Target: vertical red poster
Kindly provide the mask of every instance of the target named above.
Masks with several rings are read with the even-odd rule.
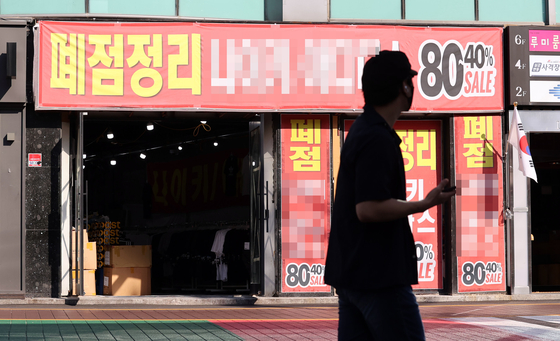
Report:
[[[407,201],[416,201],[424,199],[428,192],[438,184],[441,178],[441,121],[396,121],[394,128],[402,140],[401,145],[406,177]],[[435,206],[423,212],[409,216],[409,223],[414,236],[418,261],[418,284],[413,289],[442,289],[442,277],[441,272],[442,266],[441,243],[441,206]]]
[[[505,291],[505,248],[503,214],[502,149],[501,116],[472,116],[454,118],[455,133],[456,177],[457,194],[456,199],[457,206],[456,225],[456,241],[458,276],[458,292]]]
[[[331,195],[330,134],[330,115],[304,115],[284,114],[281,119],[281,217],[282,292],[331,292],[330,286],[324,284],[324,272],[327,246],[330,227]]]
[[[422,200],[429,191],[438,184],[441,179],[441,121],[414,121],[398,120],[394,127],[402,142],[400,146],[402,152],[406,175],[407,200]],[[413,289],[443,289],[442,277],[441,230],[441,206],[431,208],[427,211],[409,216],[409,221],[415,240],[418,259],[418,283]],[[345,120],[344,128],[346,137],[354,120]]]

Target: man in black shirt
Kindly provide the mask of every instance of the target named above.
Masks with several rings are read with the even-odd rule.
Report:
[[[417,302],[410,286],[417,283],[417,261],[415,244],[408,221],[408,215],[421,212],[446,201],[455,194],[454,190],[443,192],[449,182],[446,178],[421,201],[406,201],[406,186],[403,160],[400,148],[401,140],[392,127],[402,112],[410,109],[414,90],[412,79],[418,72],[412,70],[406,54],[396,51],[382,51],[379,55],[368,60],[363,70],[362,87],[365,100],[364,112],[353,124],[342,148],[326,265],[325,282],[336,288],[339,298],[339,340],[425,340],[424,332]]]

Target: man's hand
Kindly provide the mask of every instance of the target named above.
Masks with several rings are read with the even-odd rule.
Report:
[[[429,208],[443,203],[449,199],[456,194],[456,189],[448,192],[442,192],[449,184],[449,179],[444,179],[439,185],[430,191],[426,197],[422,200],[427,208],[425,210],[429,209]]]
[[[450,180],[444,179],[438,186],[431,190],[423,200],[419,201],[407,201],[394,199],[390,199],[382,201],[367,201],[361,202],[356,205],[356,212],[358,219],[362,222],[379,222],[390,221],[402,218],[415,213],[423,212],[432,207],[440,204],[448,200],[456,194],[456,190],[446,192],[442,192],[444,188],[448,186]]]

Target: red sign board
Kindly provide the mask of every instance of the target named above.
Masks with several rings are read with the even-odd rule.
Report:
[[[281,178],[282,188],[281,203],[282,277],[282,292],[331,292],[330,286],[324,284],[324,272],[330,222],[331,201],[330,126],[330,115],[291,115],[285,114],[281,120],[281,153],[282,171]]]
[[[436,187],[441,179],[441,160],[442,156],[441,145],[441,121],[414,121],[398,120],[393,127],[402,140],[400,147],[403,156],[406,178],[407,201],[415,201],[422,200],[432,188]],[[409,216],[409,222],[414,236],[418,261],[418,280],[419,284],[414,286],[414,289],[443,289],[442,272],[443,268],[442,253],[441,206],[435,206],[426,211]],[[345,136],[346,136],[354,120],[344,120]]]
[[[456,183],[457,189],[456,245],[458,273],[458,292],[504,291],[506,286],[505,271],[505,244],[503,212],[503,191],[502,164],[501,157],[502,153],[501,116],[489,116],[473,117],[454,117],[455,125]]]
[[[419,72],[415,80],[416,91],[411,111],[478,111],[503,109],[502,28],[435,28],[355,25],[276,25],[169,23],[43,22],[39,22],[39,56],[37,109],[55,108],[113,110],[128,108],[163,109],[169,108],[198,110],[206,108],[251,110],[335,109],[361,109],[363,105],[360,79],[364,62],[382,50],[399,49],[408,55],[413,68]]]
[[[28,167],[42,167],[42,154],[40,153],[29,153],[28,156]]]

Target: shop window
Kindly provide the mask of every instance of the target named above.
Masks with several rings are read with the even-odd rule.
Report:
[[[189,0],[179,0],[179,16],[213,18],[235,19],[246,20],[264,20],[264,0],[213,0],[209,1]]]
[[[52,14],[81,13],[85,13],[85,1],[65,0],[54,0],[50,1],[34,0],[19,0],[17,1],[4,1],[0,2],[0,14],[4,15],[7,14],[34,14],[38,13],[45,14]]]
[[[495,0],[491,1],[479,1],[479,21],[497,21],[520,22],[544,22],[545,8],[544,1],[540,0]]]
[[[132,2],[129,0],[89,0],[89,13],[116,14],[143,15],[160,15],[173,16],[176,14],[175,7],[175,0],[162,0],[158,1],[144,0],[139,0]]]
[[[331,18],[340,19],[395,19],[393,20],[401,19],[401,0],[331,0],[330,3]]]
[[[470,21],[475,20],[475,0],[455,0],[451,1],[447,0],[406,0],[406,15],[405,19],[418,20],[434,20],[457,21]]]

